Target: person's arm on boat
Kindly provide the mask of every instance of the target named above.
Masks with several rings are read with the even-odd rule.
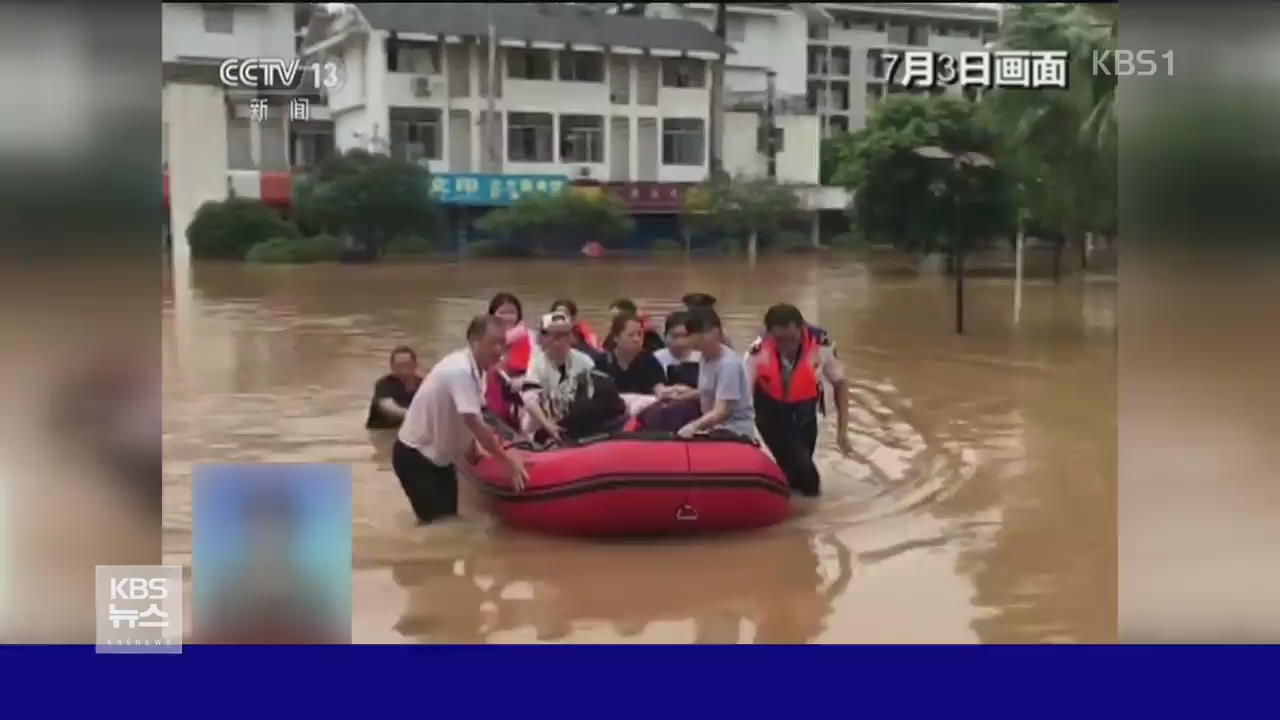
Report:
[[[515,490],[520,491],[524,489],[527,479],[527,473],[522,463],[516,455],[507,452],[502,446],[497,436],[484,422],[479,414],[466,413],[462,415],[463,422],[472,433],[476,441],[486,453],[504,464],[511,474],[512,483]]]
[[[719,399],[711,410],[695,420],[687,424],[678,431],[679,436],[687,439],[699,433],[725,422],[730,417],[730,408],[727,400]]]
[[[538,390],[528,390],[521,395],[524,408],[534,420],[536,424],[548,433],[554,440],[558,441],[562,439],[563,430],[546,415],[539,400],[539,396],[542,391]]]

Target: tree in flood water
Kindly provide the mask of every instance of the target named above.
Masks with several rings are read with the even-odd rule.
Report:
[[[1003,49],[1068,51],[1068,88],[997,89],[983,99],[1001,136],[1000,163],[1011,169],[1020,190],[1020,204],[1028,217],[1055,229],[1055,278],[1059,273],[1061,252],[1066,241],[1079,243],[1082,266],[1087,267],[1086,234],[1114,232],[1117,215],[1117,133],[1114,107],[1116,80],[1114,73],[1093,73],[1093,54],[1115,49],[1116,17],[1111,6],[1056,4],[1026,4],[1010,9],[997,44]]]
[[[294,206],[299,224],[308,230],[327,233],[347,239],[369,259],[381,257],[390,242],[412,238],[440,237],[439,218],[430,195],[430,175],[426,168],[414,163],[357,149],[328,159],[294,184]]]
[[[573,192],[557,193],[524,193],[510,206],[492,211],[476,222],[477,229],[499,239],[499,246],[508,254],[524,254],[536,251],[567,252],[575,251],[586,243],[595,241],[607,246],[628,234],[634,226],[623,205],[609,194],[593,196]]]
[[[865,129],[836,136],[827,142],[833,166],[831,182],[854,190],[853,222],[870,240],[890,243],[907,251],[925,253],[954,250],[958,240],[965,237],[967,244],[1005,232],[1012,226],[1014,205],[1008,176],[1000,166],[979,171],[958,171],[949,163],[920,156],[916,151],[923,147],[938,147],[952,154],[977,153],[992,157],[997,144],[995,131],[978,106],[962,99],[901,94],[885,98],[868,119]]]
[[[686,193],[682,207],[682,222],[688,230],[715,233],[734,240],[746,239],[749,258],[754,260],[761,240],[775,238],[784,227],[800,215],[799,198],[793,189],[772,179],[735,177],[731,179],[719,178],[701,184]]]

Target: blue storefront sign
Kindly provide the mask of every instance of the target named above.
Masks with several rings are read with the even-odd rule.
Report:
[[[504,206],[512,204],[523,195],[537,192],[555,194],[563,191],[569,184],[568,176],[561,175],[518,175],[454,173],[445,173],[432,176],[431,196],[443,204],[490,206]]]

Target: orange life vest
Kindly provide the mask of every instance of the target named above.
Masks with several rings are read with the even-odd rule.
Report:
[[[574,329],[581,337],[586,344],[596,350],[600,350],[601,346],[597,337],[587,324],[581,320],[577,320],[574,325]]]
[[[507,353],[505,362],[506,368],[511,375],[520,375],[526,371],[531,358],[532,350],[531,335],[523,325],[518,325],[507,333]]]
[[[786,403],[797,403],[817,401],[821,399],[820,385],[813,361],[813,354],[819,352],[819,343],[807,329],[804,333],[798,360],[793,368],[787,387],[783,387],[783,377],[779,352],[772,338],[766,335],[760,342],[759,348],[753,352],[755,356],[756,388],[775,401]]]

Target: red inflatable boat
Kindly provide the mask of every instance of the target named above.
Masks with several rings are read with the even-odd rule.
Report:
[[[736,437],[699,437],[685,442],[667,433],[624,433],[540,451],[525,443],[511,446],[524,461],[530,479],[524,491],[515,492],[502,465],[486,457],[477,468],[497,515],[510,526],[549,534],[580,536],[637,536],[716,532],[759,528],[781,522],[789,513],[789,488],[780,469],[754,442]]]

